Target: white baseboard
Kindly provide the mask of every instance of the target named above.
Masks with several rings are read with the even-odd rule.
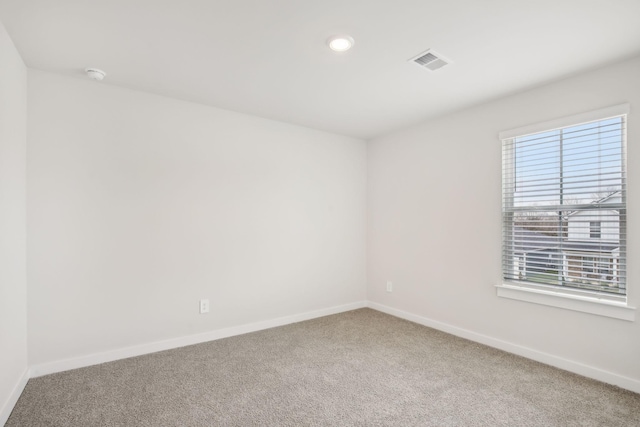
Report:
[[[113,361],[181,347],[253,332],[294,323],[366,307],[367,301],[360,301],[354,303],[317,310],[243,325],[216,330],[203,333],[127,347],[73,358],[65,359],[31,366],[30,377],[36,377]]]
[[[366,306],[379,311],[463,338],[508,352],[593,379],[610,384],[635,392],[640,394],[640,381],[577,362],[498,339],[471,331],[407,312],[369,301]]]
[[[24,389],[30,377],[29,369],[25,369],[21,377],[14,387],[11,393],[8,398],[3,404],[0,410],[0,426],[4,425],[7,421],[13,409]]]
[[[431,319],[369,301],[359,301],[354,303],[287,316],[274,319],[187,336],[144,344],[98,353],[31,366],[24,374],[0,412],[0,426],[5,422],[23,390],[29,378],[60,372],[151,353],[258,331],[366,307],[467,339],[518,355],[571,372],[620,387],[640,394],[640,381],[587,365],[481,334]]]

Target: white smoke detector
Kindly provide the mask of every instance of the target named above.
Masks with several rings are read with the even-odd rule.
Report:
[[[98,81],[102,81],[106,75],[107,74],[103,71],[99,69],[93,68],[86,68],[85,71],[87,73],[88,77],[94,80]]]

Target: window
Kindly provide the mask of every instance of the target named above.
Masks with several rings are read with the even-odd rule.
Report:
[[[626,114],[629,106],[619,106],[551,123],[504,132],[501,136],[503,147],[503,242],[502,271],[504,283],[568,295],[589,296],[616,301],[626,301]]]

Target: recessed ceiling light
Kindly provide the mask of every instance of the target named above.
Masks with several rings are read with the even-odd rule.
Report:
[[[347,35],[337,35],[329,38],[327,41],[328,46],[334,51],[339,52],[343,52],[348,50],[352,47],[354,43],[354,39]]]

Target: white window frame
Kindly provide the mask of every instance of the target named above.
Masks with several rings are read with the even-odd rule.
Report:
[[[496,285],[497,296],[510,299],[545,305],[619,319],[630,321],[635,321],[635,307],[630,306],[628,302],[630,287],[627,282],[627,294],[623,297],[611,297],[599,293],[576,289],[539,285],[530,285],[520,282],[504,282]],[[577,125],[583,123],[629,114],[630,110],[630,104],[623,104],[584,113],[504,131],[499,134],[499,141],[524,135]],[[623,152],[626,157],[626,146]]]

